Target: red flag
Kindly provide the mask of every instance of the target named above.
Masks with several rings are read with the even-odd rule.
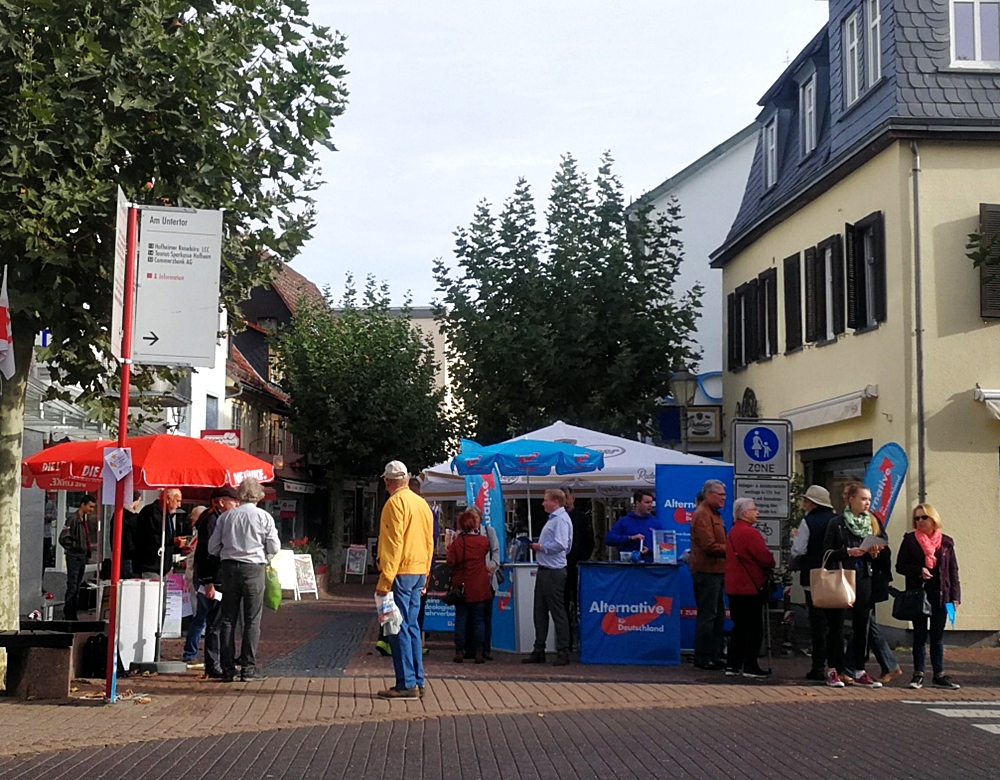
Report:
[[[9,380],[13,375],[15,370],[10,311],[7,289],[7,266],[4,267],[2,286],[0,284],[0,373],[4,378]]]

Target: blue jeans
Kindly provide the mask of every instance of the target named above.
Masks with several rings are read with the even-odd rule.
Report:
[[[196,608],[191,620],[186,636],[186,640],[183,652],[183,659],[190,662],[197,659],[200,642],[208,621],[209,600],[203,593],[196,593]],[[199,587],[196,580],[194,587]]]
[[[947,611],[945,605],[936,603],[941,599],[931,596],[932,613],[929,617],[924,615],[920,620],[913,621],[913,663],[915,672],[923,672],[925,668],[925,648],[929,633],[930,645],[930,657],[933,672],[935,676],[943,674],[944,670],[943,660],[944,656],[944,649],[943,636],[947,619]]]
[[[694,646],[694,663],[700,665],[717,664],[721,662],[725,616],[724,589],[724,574],[691,572],[697,609]]]
[[[465,602],[456,605],[456,611],[454,635],[456,652],[466,654],[480,653],[484,651],[485,641],[485,608],[492,605],[492,599],[473,603]]]
[[[402,626],[397,634],[389,635],[388,639],[391,649],[397,689],[411,689],[425,684],[423,669],[422,649],[418,617],[420,612],[421,592],[426,582],[426,574],[400,574],[394,578],[392,588],[395,603],[402,616]]]

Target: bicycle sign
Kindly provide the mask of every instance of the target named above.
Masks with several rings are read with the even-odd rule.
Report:
[[[733,420],[733,454],[736,476],[777,477],[786,479],[791,474],[792,428],[788,420]]]

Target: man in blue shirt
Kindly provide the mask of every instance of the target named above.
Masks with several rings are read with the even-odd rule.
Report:
[[[653,493],[645,489],[638,489],[633,494],[633,510],[617,521],[605,536],[605,545],[615,547],[621,552],[640,551],[643,561],[652,561],[652,530],[663,530],[664,526],[652,513],[655,505]]]
[[[550,613],[555,626],[557,656],[553,666],[569,665],[570,629],[565,603],[565,590],[567,578],[567,554],[572,547],[573,535],[572,521],[565,509],[566,497],[562,490],[545,490],[543,506],[549,517],[541,532],[538,542],[529,546],[535,551],[538,567],[535,586],[533,611],[535,638],[532,652],[522,663],[546,663],[545,648],[548,634]]]

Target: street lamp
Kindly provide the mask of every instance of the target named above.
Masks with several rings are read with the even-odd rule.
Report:
[[[698,377],[685,369],[681,369],[672,373],[668,381],[670,392],[676,405],[680,407],[680,418],[682,449],[684,453],[688,453],[687,408],[693,402],[698,386]]]

